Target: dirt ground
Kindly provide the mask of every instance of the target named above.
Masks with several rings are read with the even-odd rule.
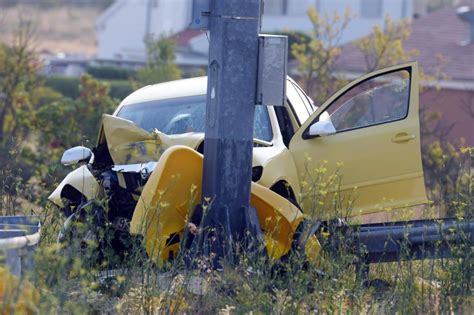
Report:
[[[32,28],[34,31],[34,46],[36,51],[40,53],[44,52],[57,53],[72,53],[90,56],[95,54],[97,50],[97,46],[95,32],[95,22],[100,13],[100,9],[92,8],[62,7],[47,9],[41,9],[31,6],[18,6],[11,8],[0,8],[0,40],[7,43],[11,41],[15,33],[18,29],[20,25],[31,22]]]

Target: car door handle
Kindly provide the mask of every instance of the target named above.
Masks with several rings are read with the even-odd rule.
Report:
[[[399,134],[398,134],[390,140],[393,142],[396,143],[404,143],[415,139],[415,135],[409,135],[405,133],[401,133]]]

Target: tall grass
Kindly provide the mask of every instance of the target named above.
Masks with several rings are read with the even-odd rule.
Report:
[[[345,235],[336,235],[334,230],[320,232],[320,240],[326,251],[319,265],[310,264],[302,253],[297,253],[282,261],[272,261],[262,254],[263,244],[253,252],[240,252],[238,261],[234,264],[222,262],[222,270],[214,270],[209,258],[197,256],[192,252],[183,252],[175,260],[159,267],[144,254],[144,241],[140,239],[132,240],[131,248],[124,257],[117,257],[115,253],[106,251],[98,258],[97,239],[107,241],[110,226],[97,232],[98,238],[83,237],[95,224],[91,218],[77,222],[75,232],[67,243],[57,244],[56,239],[62,225],[63,217],[55,207],[49,206],[43,210],[43,223],[42,240],[37,251],[35,270],[21,281],[31,283],[39,297],[31,307],[30,313],[38,312],[42,314],[75,313],[164,314],[196,313],[245,314],[366,313],[370,314],[391,313],[411,314],[440,313],[471,313],[473,304],[472,244],[467,241],[452,247],[453,257],[449,259],[425,260],[401,260],[397,262],[370,265],[369,282],[364,284],[357,275],[355,264],[356,258],[349,249],[350,240],[344,240]],[[314,208],[306,216],[311,221],[323,217],[325,207],[333,209],[341,217],[347,216],[351,207],[351,198],[343,198],[336,193],[328,200],[326,192],[339,184],[340,175],[327,175],[324,164],[314,166],[319,169],[317,178],[305,178],[305,190],[299,198],[311,198]],[[463,167],[463,176],[456,189],[456,212],[460,220],[472,217],[473,204],[473,150],[465,150],[469,160]],[[8,308],[26,297],[18,294],[0,303],[0,313],[8,312]],[[339,238],[338,246],[329,251],[332,237]],[[189,254],[195,260],[194,268],[189,268]],[[104,270],[115,270],[107,274]]]

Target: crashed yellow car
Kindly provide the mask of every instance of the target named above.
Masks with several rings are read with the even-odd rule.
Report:
[[[426,202],[426,198],[421,159],[418,107],[418,71],[416,63],[408,63],[367,74],[350,83],[318,107],[292,79],[288,78],[286,86],[287,101],[284,107],[270,106],[255,106],[253,166],[252,181],[267,188],[301,208],[303,212],[312,207],[310,198],[302,199],[302,180],[318,177],[317,161],[327,161],[327,172],[332,173],[339,169],[342,174],[339,193],[353,195],[352,211],[348,216],[355,216],[364,221],[370,221],[385,211],[415,206]],[[126,230],[145,184],[163,153],[170,147],[181,144],[203,154],[206,105],[207,77],[201,77],[162,83],[142,88],[125,98],[112,115],[104,115],[97,145],[93,152],[85,147],[76,147],[65,152],[61,162],[66,165],[84,163],[63,180],[49,198],[68,215],[72,215],[77,207],[105,192],[114,196],[114,204],[109,205],[118,212],[111,220],[118,230]],[[106,173],[113,170],[113,176]]]

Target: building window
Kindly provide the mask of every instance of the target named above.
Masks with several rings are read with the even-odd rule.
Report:
[[[264,14],[269,15],[287,15],[288,11],[288,4],[289,0],[264,0]]]
[[[360,4],[361,4],[360,10],[361,14],[361,18],[372,19],[382,18],[382,0],[361,0]]]

